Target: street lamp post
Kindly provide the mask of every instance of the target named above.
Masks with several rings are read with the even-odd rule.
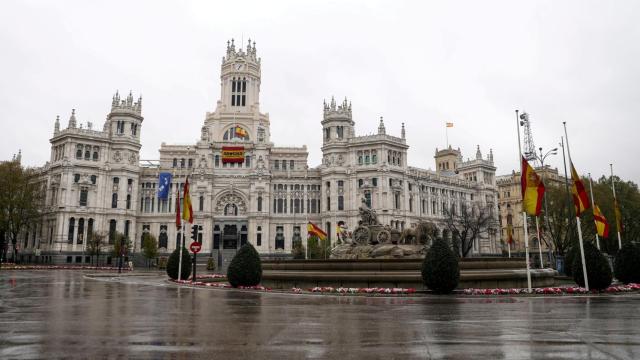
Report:
[[[535,156],[540,162],[541,168],[542,179],[544,183],[544,170],[545,172],[544,162],[548,156],[552,155],[556,155],[558,148],[554,148],[550,150],[543,154],[543,148],[539,147],[540,154]],[[543,194],[543,198],[545,210],[544,215],[544,222],[548,230],[549,228],[548,212],[547,199],[546,194]],[[542,238],[540,233],[538,234],[539,246],[540,246]],[[551,250],[548,246],[549,255],[549,259],[551,262]]]

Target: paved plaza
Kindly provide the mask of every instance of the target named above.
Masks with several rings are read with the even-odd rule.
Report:
[[[189,358],[246,359],[472,359],[640,359],[640,316],[637,311],[640,300],[639,294],[591,296],[529,297],[466,297],[444,296],[402,297],[360,297],[247,292],[231,290],[181,288],[167,282],[164,275],[136,273],[118,278],[105,273],[99,278],[88,278],[78,271],[4,271],[0,273],[0,359],[65,358],[114,358],[185,359]]]

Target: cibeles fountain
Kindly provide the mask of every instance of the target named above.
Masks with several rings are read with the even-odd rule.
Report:
[[[356,228],[351,233],[344,225],[339,231],[337,244],[331,251],[330,259],[384,259],[388,258],[403,259],[422,259],[437,233],[437,228],[431,222],[422,222],[411,228],[401,232],[379,222],[376,212],[367,206],[364,198],[359,209],[360,219]]]
[[[344,287],[386,287],[426,289],[421,274],[423,260],[438,233],[436,226],[429,222],[422,222],[411,228],[401,232],[380,223],[376,213],[363,202],[359,209],[360,219],[358,225],[353,231],[343,228],[339,232],[338,243],[331,251],[330,259],[298,260],[273,259],[263,261],[262,285],[277,289],[308,288],[319,286]],[[459,287],[490,288],[502,287],[507,288],[527,286],[526,265],[523,258],[487,257],[480,257],[459,259],[460,277]],[[535,269],[531,274],[534,287],[554,286],[557,273],[554,269]]]

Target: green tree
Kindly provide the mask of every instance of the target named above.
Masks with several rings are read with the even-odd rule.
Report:
[[[132,243],[128,237],[121,233],[117,232],[114,235],[114,239],[113,248],[112,252],[113,256],[119,259],[119,267],[124,267],[124,259],[131,250],[132,248]]]
[[[329,239],[323,240],[319,239],[316,235],[310,235],[307,241],[308,253],[308,259],[326,259],[330,254],[330,243]]]
[[[38,223],[44,211],[44,193],[45,185],[38,177],[38,172],[34,169],[24,168],[18,158],[11,161],[0,162],[0,232],[6,235],[0,237],[0,259],[6,258],[5,250],[6,246],[5,241],[10,241],[14,260],[17,256],[17,242],[18,236],[24,229],[33,224]]]
[[[92,232],[87,235],[87,240],[86,251],[91,257],[96,256],[96,266],[99,266],[100,255],[106,245],[105,238],[106,240],[106,235],[102,233]]]
[[[294,259],[305,259],[306,254],[306,250],[304,246],[301,241],[294,241],[292,247],[292,254]]]
[[[147,260],[148,267],[150,266],[150,262],[158,256],[158,246],[156,238],[152,234],[148,233],[144,233],[142,239],[142,247],[143,255]]]

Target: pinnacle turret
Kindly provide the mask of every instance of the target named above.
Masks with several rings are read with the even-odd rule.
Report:
[[[141,115],[142,98],[140,95],[137,101],[138,102],[134,102],[134,98],[131,90],[126,99],[121,99],[118,91],[117,90],[112,99],[112,105],[111,110],[112,112],[117,111],[121,111],[123,110],[129,112],[133,112]]]
[[[378,129],[378,134],[382,134],[382,135],[386,134],[386,131],[385,126],[383,121],[383,117],[381,115],[380,120],[380,121]]]
[[[405,127],[404,123],[402,123],[401,134],[401,138],[404,139],[405,139]]]
[[[477,145],[476,159],[481,160],[482,158],[482,153],[481,153],[479,145]]]
[[[58,114],[54,123],[54,135],[58,134],[60,130],[60,119]]]
[[[69,119],[68,126],[68,128],[76,128],[77,124],[77,122],[75,114],[75,109],[72,109],[72,113]]]

